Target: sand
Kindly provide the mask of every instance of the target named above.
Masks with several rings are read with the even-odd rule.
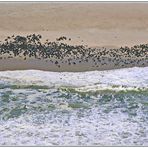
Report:
[[[16,2],[10,3],[6,3],[2,2],[4,3],[0,3],[0,40],[3,41],[7,36],[16,35],[41,34],[43,37],[43,43],[47,39],[53,41],[57,38],[64,35],[72,40],[64,41],[68,44],[73,45],[86,45],[89,47],[100,47],[117,48],[123,46],[131,46],[139,44],[147,43],[148,35],[148,3],[95,3],[97,2],[91,3],[90,2],[84,3],[80,2],[76,3],[72,2],[67,3],[63,2],[59,3],[50,2],[38,3],[20,3]],[[30,69],[35,69],[59,71],[60,70],[49,62],[42,60],[43,61],[29,59],[25,61],[21,59],[17,59],[13,58],[15,59],[0,60],[0,70]],[[81,64],[76,66],[71,66],[63,65],[60,71],[71,71],[92,70],[96,70],[96,68],[92,68],[90,63],[85,64]],[[114,68],[110,62],[107,66],[101,66],[97,68],[97,70],[110,69]],[[46,68],[45,64],[46,65],[50,65],[50,68]]]
[[[41,34],[46,38],[53,40],[57,37],[64,35],[72,38],[72,44],[79,44],[81,43],[92,46],[126,46],[132,46],[136,44],[146,43],[148,38],[148,3],[85,3],[52,3],[54,2],[46,3],[25,3],[0,3],[0,21],[1,19],[0,28],[0,40],[4,39],[7,35],[18,34],[24,34],[37,33]]]

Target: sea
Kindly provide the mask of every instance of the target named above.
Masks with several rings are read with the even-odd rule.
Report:
[[[0,146],[148,146],[148,67],[134,67],[132,68],[127,68],[111,70],[99,71],[75,72],[54,72],[35,70],[7,71],[1,71],[0,74]]]

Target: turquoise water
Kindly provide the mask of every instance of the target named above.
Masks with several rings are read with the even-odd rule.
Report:
[[[148,67],[140,68],[135,67],[133,68],[105,71],[98,71],[75,73],[70,73],[66,72],[62,73],[54,72],[46,72],[33,70],[19,71],[12,71],[0,72],[0,145],[15,146],[41,146],[39,145],[48,146],[52,145],[67,146],[115,146],[147,146],[148,144]]]

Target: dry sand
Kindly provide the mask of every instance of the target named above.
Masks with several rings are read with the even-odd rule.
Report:
[[[74,2],[66,3],[56,3],[52,2],[36,3],[0,3],[0,41],[4,40],[7,36],[16,35],[41,34],[43,37],[43,42],[46,38],[54,42],[57,37],[64,36],[69,37],[73,40],[69,41],[66,41],[66,43],[74,45],[87,45],[91,47],[97,46],[114,47],[127,46],[131,46],[148,42],[148,3],[89,3],[91,2],[83,3],[72,3]],[[26,67],[25,65],[27,64],[27,68],[46,69],[40,67],[45,67],[46,63],[43,61],[35,61],[31,62],[31,59],[26,61],[19,60],[18,64],[16,63],[17,59],[12,59],[7,61],[5,60],[0,60],[0,70],[13,70],[17,68],[22,69]],[[79,65],[76,69],[72,67],[73,71],[81,69],[81,66],[85,69],[94,70],[94,68],[90,68],[90,64],[87,65]],[[110,64],[105,68],[98,68],[99,70],[106,69],[111,69],[113,68]],[[52,66],[48,70],[58,71]],[[69,68],[63,69],[67,71]],[[16,60],[13,65],[13,60]]]
[[[76,44],[86,44],[92,46],[128,46],[132,46],[136,44],[147,43],[148,37],[148,3],[79,3],[55,3],[51,2],[49,3],[0,3],[0,40],[3,40],[7,35],[18,34],[24,34],[37,33],[41,34],[46,38],[53,40],[57,37],[64,35],[72,38],[71,43]]]

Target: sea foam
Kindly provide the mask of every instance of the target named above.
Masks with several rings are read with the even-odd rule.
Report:
[[[63,146],[132,146],[144,146],[148,145],[148,100],[147,102],[148,95],[147,91],[148,87],[148,67],[134,67],[132,68],[120,69],[104,71],[76,72],[77,73],[63,72],[51,72],[35,70],[13,71],[8,71],[0,72],[0,145],[9,146],[56,146],[54,145]],[[120,91],[124,91],[121,94]]]
[[[104,71],[100,71],[80,72],[51,72],[36,70],[32,70],[12,71],[6,71],[0,72],[0,82],[1,84],[5,82],[5,83],[14,84],[24,84],[28,85],[33,84],[39,85],[54,86],[74,86],[78,87],[92,85],[97,84],[116,85],[132,86],[141,87],[147,87],[148,85],[148,67],[135,67],[131,68],[128,68],[112,70]]]

